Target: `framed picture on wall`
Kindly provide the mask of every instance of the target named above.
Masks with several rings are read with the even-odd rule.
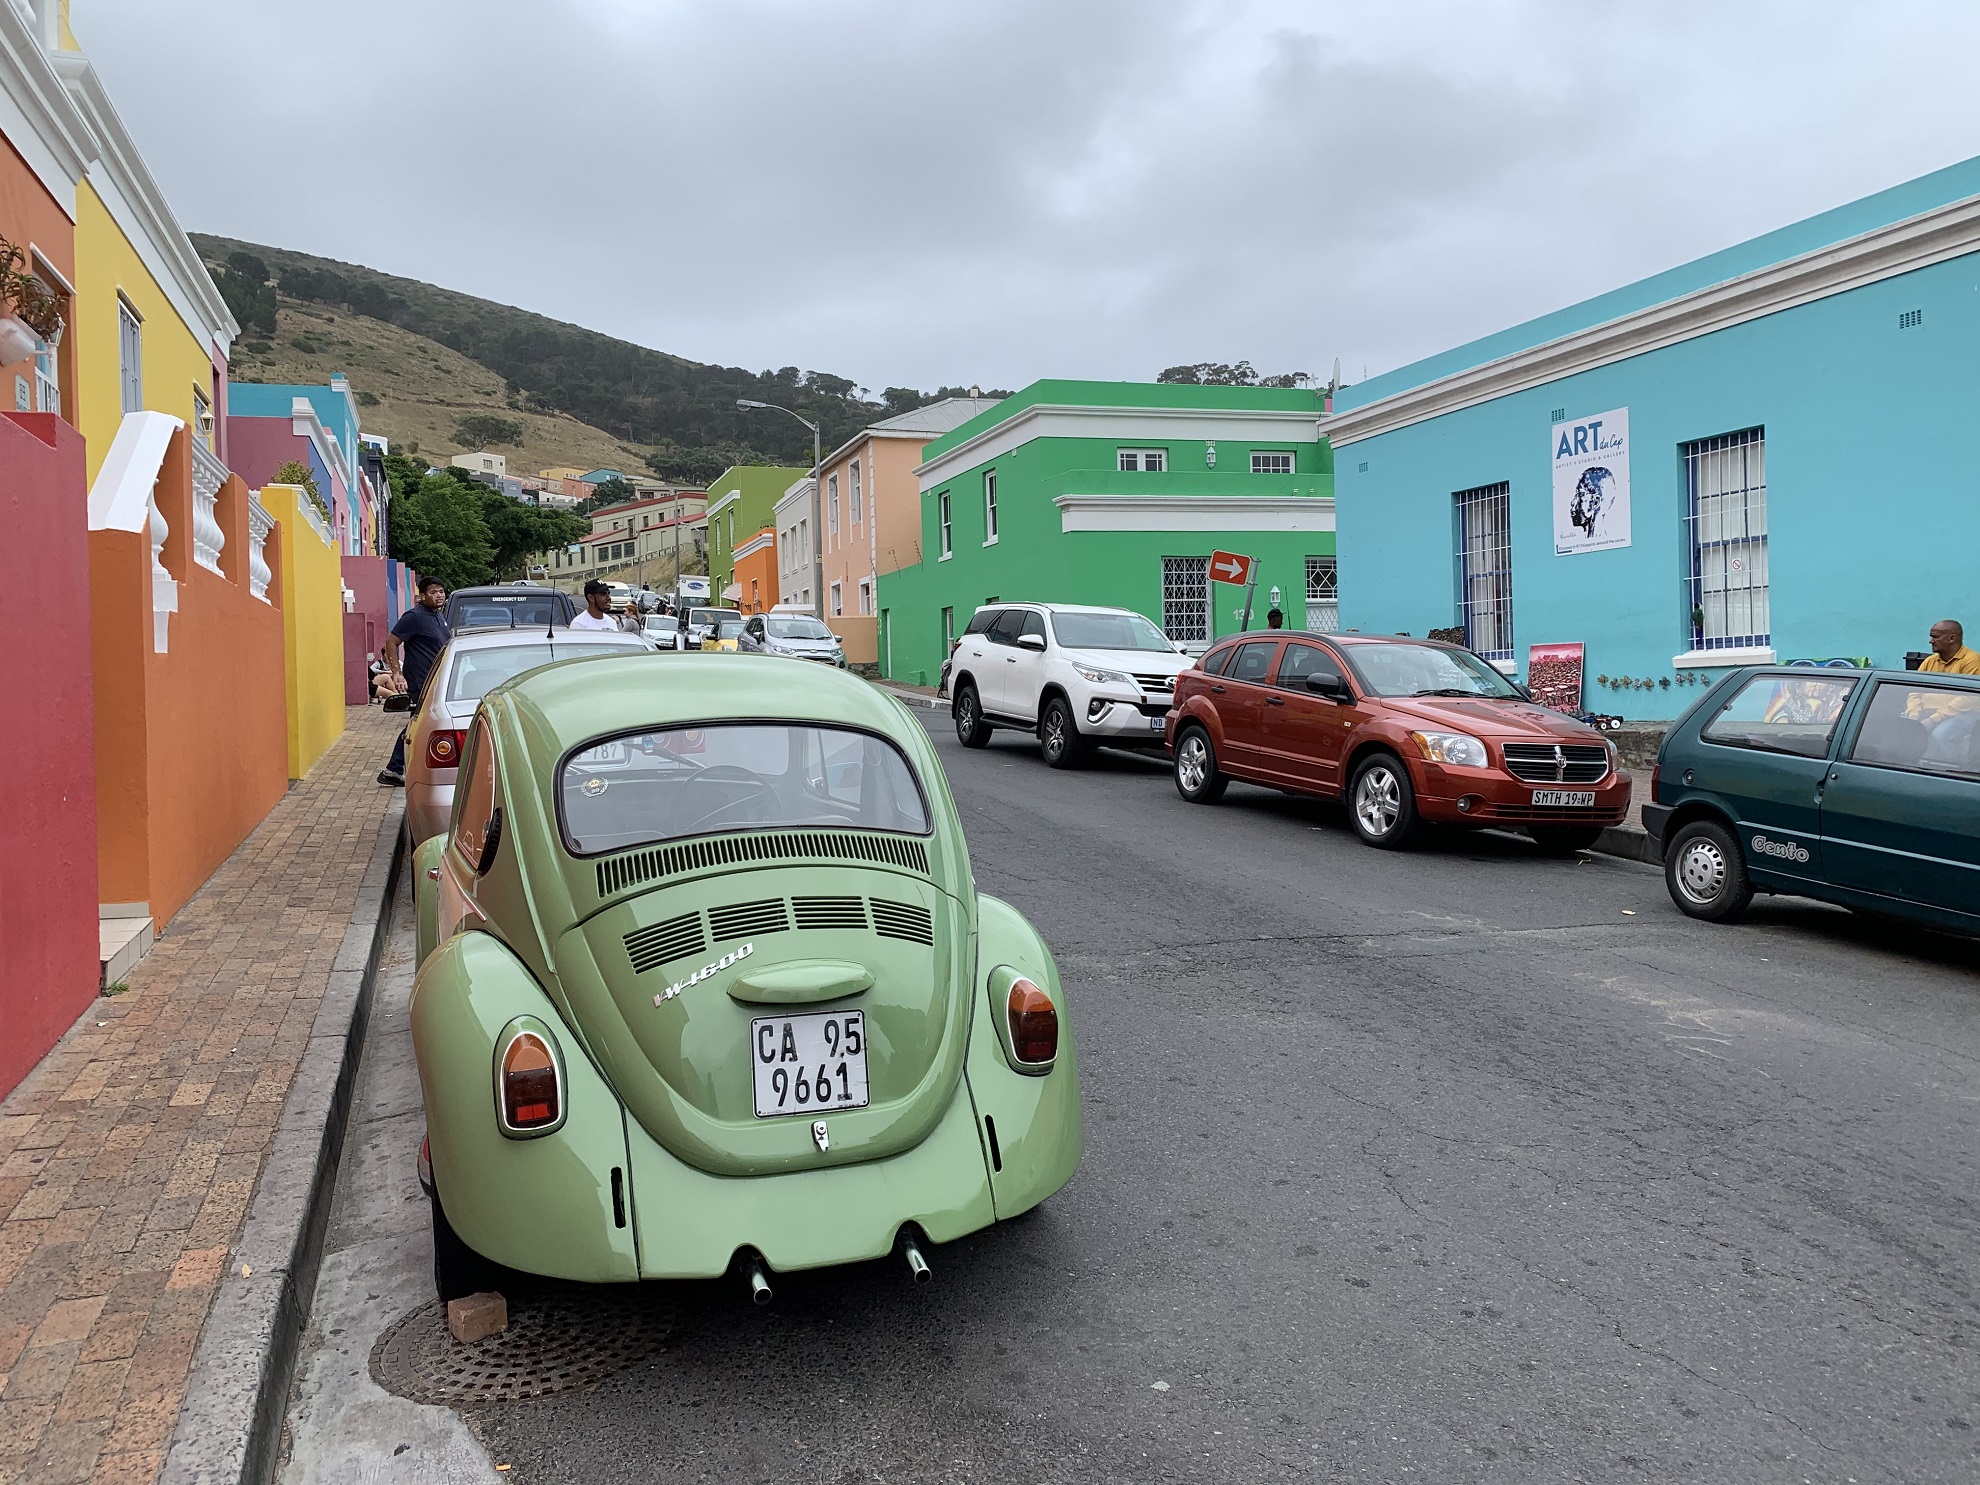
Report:
[[[1530,645],[1526,684],[1535,702],[1577,716],[1583,712],[1584,645],[1577,643]]]

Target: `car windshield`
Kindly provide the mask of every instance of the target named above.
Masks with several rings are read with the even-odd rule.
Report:
[[[689,622],[691,626],[706,627],[712,626],[724,618],[739,617],[737,611],[717,608],[697,608],[690,611]]]
[[[808,616],[770,616],[765,620],[769,638],[781,639],[830,640],[833,636],[831,630],[818,619]]]
[[[564,622],[564,609],[555,598],[547,595],[480,595],[459,600],[450,626],[459,629],[494,627],[546,627]]]
[[[572,854],[592,855],[646,844],[730,831],[801,827],[832,827],[930,834],[928,810],[912,768],[894,745],[871,734],[816,724],[741,723],[651,731],[607,740],[577,753],[565,764],[560,778],[561,820],[565,841]]]
[[[1174,647],[1159,628],[1142,615],[1133,613],[1054,613],[1052,622],[1057,641],[1062,648],[1168,652],[1174,654]]]
[[[1344,654],[1365,691],[1378,696],[1441,696],[1519,699],[1521,694],[1500,672],[1470,652],[1442,645],[1402,643],[1345,645]]]

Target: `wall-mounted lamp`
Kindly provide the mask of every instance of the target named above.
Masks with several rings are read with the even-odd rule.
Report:
[[[1206,443],[1205,463],[1207,468],[1214,469],[1216,465],[1216,446],[1213,440]]]

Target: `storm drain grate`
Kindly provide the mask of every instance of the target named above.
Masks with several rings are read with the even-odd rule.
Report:
[[[655,1295],[625,1286],[600,1286],[594,1289],[559,1289],[510,1302],[508,1330],[469,1345],[456,1342],[447,1330],[444,1305],[434,1300],[403,1316],[378,1337],[368,1364],[374,1381],[387,1391],[419,1403],[454,1406],[526,1400],[588,1386],[634,1366],[659,1351],[672,1326],[673,1307]]]

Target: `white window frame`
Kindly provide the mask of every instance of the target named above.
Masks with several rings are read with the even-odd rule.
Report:
[[[951,559],[953,555],[952,539],[953,535],[952,518],[951,491],[944,489],[938,493],[938,514],[939,560],[945,561]]]
[[[843,594],[841,581],[834,581],[829,585],[830,603],[830,612],[832,616],[843,617]]]
[[[1513,663],[1514,643],[1509,483],[1503,481],[1453,493],[1458,616],[1466,647],[1490,662]]]
[[[121,412],[126,415],[143,410],[143,320],[129,301],[120,294],[118,298],[119,324],[120,380]]]
[[[853,459],[849,466],[849,507],[851,524],[855,525],[861,524],[863,512],[863,495],[861,466],[859,459]]]
[[[835,472],[827,476],[828,504],[828,528],[831,535],[837,537],[840,528],[839,485],[837,473]]]
[[[858,611],[861,616],[872,616],[874,612],[873,603],[874,594],[872,579],[861,579],[858,585]]]
[[[1289,475],[1295,472],[1296,461],[1294,453],[1288,450],[1253,450],[1250,455],[1250,468],[1252,474],[1276,474]],[[1268,467],[1261,461],[1284,461],[1284,468]]]
[[[1306,578],[1306,607],[1305,626],[1308,631],[1318,633],[1336,633],[1339,625],[1337,556],[1328,555],[1309,555],[1305,558]]]
[[[1771,644],[1764,426],[1683,444],[1687,494],[1688,604],[1686,627],[1693,652],[1767,649]]]
[[[997,501],[997,475],[994,468],[984,473],[984,501],[986,537],[982,545],[997,544],[999,537]]]
[[[1165,473],[1167,464],[1167,448],[1119,448],[1117,452],[1117,472],[1148,472]]]

